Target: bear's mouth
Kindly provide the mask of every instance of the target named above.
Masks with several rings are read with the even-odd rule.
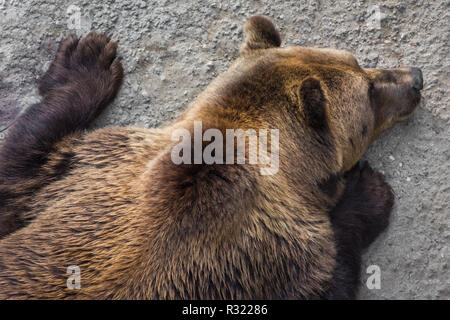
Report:
[[[406,110],[400,113],[398,117],[398,120],[401,121],[408,119],[418,108],[422,99],[422,97],[419,90],[415,90],[417,93],[413,99],[412,103],[410,103],[410,107]]]

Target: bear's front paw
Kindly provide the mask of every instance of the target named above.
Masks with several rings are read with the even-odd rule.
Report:
[[[361,167],[357,166],[346,174],[347,181],[346,194],[359,203],[357,213],[359,219],[362,223],[363,228],[362,237],[363,247],[367,247],[378,235],[381,232],[388,226],[390,214],[394,203],[394,195],[391,188],[382,173],[374,171],[367,162],[364,162]]]
[[[70,71],[71,63],[71,57],[77,46],[79,39],[74,35],[70,35],[61,41],[55,57],[46,73],[38,80],[38,89],[40,94],[44,96],[52,89],[58,85],[62,85],[66,83]]]
[[[38,82],[38,88],[41,95],[44,96],[54,88],[66,85],[70,83],[75,86],[79,82],[88,79],[102,79],[102,85],[105,90],[108,90],[107,95],[114,96],[120,86],[123,76],[123,69],[120,61],[116,59],[117,42],[111,42],[108,36],[91,32],[85,38],[79,39],[74,35],[69,36],[61,42],[54,60],[47,71]]]

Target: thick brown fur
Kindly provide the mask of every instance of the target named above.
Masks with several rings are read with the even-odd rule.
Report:
[[[157,129],[123,128],[113,127],[87,132],[88,125],[117,94],[123,74],[120,62],[116,58],[116,44],[104,36],[92,33],[80,41],[73,35],[62,41],[54,62],[40,82],[41,102],[27,110],[12,129],[0,153],[0,259],[0,298],[67,299],[275,299],[355,298],[361,251],[386,227],[393,200],[390,188],[379,174],[366,167],[350,171],[373,140],[396,119],[378,113],[377,100],[385,104],[397,98],[370,97],[372,82],[383,81],[380,70],[361,69],[351,54],[342,51],[297,47],[279,48],[282,38],[268,17],[255,16],[245,26],[246,39],[236,62],[204,91],[181,117],[172,123]],[[260,175],[262,165],[176,164],[171,161],[172,133],[181,127],[193,133],[194,121],[202,121],[203,129],[279,129],[279,171],[273,175]],[[81,289],[68,289],[66,268],[75,264],[81,269]],[[403,71],[396,79],[407,90],[408,75]],[[411,100],[398,114],[417,107]]]
[[[123,71],[120,62],[114,60],[116,53],[117,43],[111,42],[107,36],[91,33],[85,39],[79,40],[73,35],[61,42],[55,58],[48,71],[40,80],[39,91],[43,97],[41,102],[30,107],[20,117],[10,131],[0,154],[0,237],[5,235],[24,225],[24,219],[19,215],[28,210],[25,198],[55,179],[65,174],[71,163],[73,156],[69,146],[76,142],[70,139],[62,141],[68,135],[86,128],[114,98],[120,86],[123,76]],[[12,201],[17,198],[23,198],[21,202]]]

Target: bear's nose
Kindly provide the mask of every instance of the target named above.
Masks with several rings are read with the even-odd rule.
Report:
[[[414,89],[418,90],[422,90],[423,88],[423,77],[421,69],[413,67],[411,67],[410,70],[412,78],[412,85]]]

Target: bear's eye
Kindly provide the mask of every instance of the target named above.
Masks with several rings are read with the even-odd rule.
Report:
[[[369,86],[369,96],[372,97],[375,95],[375,87],[373,83],[370,83]]]

